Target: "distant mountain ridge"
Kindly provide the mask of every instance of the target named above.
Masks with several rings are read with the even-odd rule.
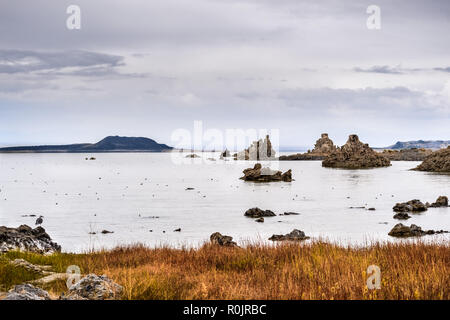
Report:
[[[131,137],[109,136],[94,144],[86,143],[79,144],[59,145],[24,146],[0,148],[1,153],[27,152],[34,153],[70,153],[99,152],[163,152],[172,150],[173,148],[165,144],[160,144],[151,139],[143,137]]]
[[[445,148],[450,145],[450,140],[430,140],[426,141],[422,140],[415,140],[417,141],[396,142],[395,144],[385,148],[383,149],[391,149],[395,150],[404,149],[420,148],[431,149],[438,149]]]

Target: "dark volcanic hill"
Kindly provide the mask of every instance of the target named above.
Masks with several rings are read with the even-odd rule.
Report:
[[[143,137],[129,137],[109,136],[94,144],[87,144],[53,145],[30,146],[12,147],[0,148],[0,152],[6,153],[7,152],[26,152],[47,153],[62,152],[60,153],[68,152],[78,153],[89,152],[160,152],[173,150],[173,148],[164,144],[160,144],[151,139]]]

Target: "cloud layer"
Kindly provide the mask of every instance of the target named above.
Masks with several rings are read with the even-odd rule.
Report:
[[[344,143],[348,134],[355,132],[372,145],[388,145],[397,140],[428,139],[449,139],[447,129],[450,112],[449,40],[441,35],[450,28],[450,2],[444,0],[378,1],[381,11],[381,29],[376,31],[366,27],[368,1],[326,0],[322,2],[286,0],[184,0],[76,1],[81,9],[81,30],[68,30],[65,23],[68,1],[37,0],[33,1],[17,0],[3,5],[0,11],[0,145],[28,143],[60,143],[97,140],[110,134],[148,136],[170,145],[171,131],[181,128],[192,129],[193,120],[203,120],[205,126],[221,129],[234,128],[279,128],[281,146],[310,146],[321,132],[326,131]]]

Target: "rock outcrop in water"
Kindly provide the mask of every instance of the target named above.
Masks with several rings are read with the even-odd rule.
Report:
[[[322,162],[323,167],[354,169],[373,168],[390,166],[390,160],[371,149],[368,144],[364,144],[359,140],[358,136],[353,134],[349,136],[347,143],[326,157]]]
[[[410,216],[405,212],[400,212],[396,214],[392,217],[395,219],[404,220],[406,220],[412,217]]]
[[[61,251],[61,246],[51,240],[50,236],[45,231],[45,229],[39,226],[34,229],[26,225],[22,225],[17,228],[9,228],[4,226],[0,226],[0,252],[6,252],[12,250],[28,251],[38,253],[53,253]]]
[[[430,155],[426,157],[420,165],[412,170],[422,171],[435,172],[450,173],[450,145],[446,149],[442,149],[434,152]]]
[[[235,247],[237,246],[236,242],[232,241],[234,239],[230,236],[222,235],[222,234],[218,232],[214,232],[216,233],[211,234],[210,238],[210,242],[213,244],[223,246],[231,247]]]
[[[294,230],[287,234],[283,235],[277,235],[275,234],[270,237],[269,240],[276,241],[299,241],[308,239],[311,237],[306,236],[304,232],[297,229],[294,229]]]
[[[326,158],[330,153],[334,152],[338,148],[334,144],[332,140],[329,138],[327,133],[322,133],[321,138],[316,141],[314,149],[312,151],[310,150],[306,153],[301,153],[290,155],[284,156],[280,156],[279,159],[280,161],[287,160],[322,160]]]
[[[427,210],[427,206],[417,199],[415,199],[407,202],[399,203],[397,203],[392,209],[396,212],[422,212]]]
[[[433,151],[429,149],[417,148],[411,148],[413,149],[391,150],[385,150],[380,154],[388,158],[389,160],[394,161],[422,161],[428,156],[433,153]]]
[[[244,175],[241,179],[246,181],[261,182],[275,182],[279,181],[290,182],[292,181],[292,173],[290,169],[283,173],[280,171],[275,171],[268,168],[262,168],[262,164],[256,163],[253,168],[248,168],[243,171]]]
[[[244,216],[252,218],[273,217],[274,216],[276,216],[276,214],[270,210],[263,210],[259,208],[255,207],[255,208],[248,209],[244,214]]]
[[[269,135],[266,135],[265,140],[261,139],[253,142],[249,148],[235,154],[235,160],[251,160],[255,161],[266,160],[275,160],[276,151],[272,148],[272,144],[270,140]]]
[[[408,227],[400,223],[396,225],[395,225],[388,234],[389,235],[395,237],[415,237],[427,235],[439,234],[443,233],[447,233],[448,231],[439,230],[441,231],[430,230],[424,231],[419,226],[412,224]]]
[[[447,207],[449,206],[448,197],[446,196],[439,196],[435,202],[430,205],[430,207],[436,208],[439,207]]]

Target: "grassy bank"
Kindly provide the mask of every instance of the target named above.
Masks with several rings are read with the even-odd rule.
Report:
[[[78,265],[83,273],[105,274],[124,287],[124,299],[131,299],[450,299],[450,246],[444,244],[406,243],[374,244],[363,249],[347,248],[319,241],[309,243],[297,244],[284,243],[274,247],[258,245],[251,245],[245,248],[228,248],[205,245],[198,249],[147,248],[140,245],[84,254],[58,254],[47,256],[25,253],[11,252],[0,256],[0,285],[4,290],[15,284],[34,279],[39,276],[18,268],[11,267],[6,261],[17,258],[23,258],[34,264],[51,265],[54,271],[64,272],[69,265]],[[367,278],[366,271],[368,266],[375,264],[381,268],[381,290],[368,290],[366,283]],[[66,289],[64,281],[55,281],[44,288],[58,295]]]

